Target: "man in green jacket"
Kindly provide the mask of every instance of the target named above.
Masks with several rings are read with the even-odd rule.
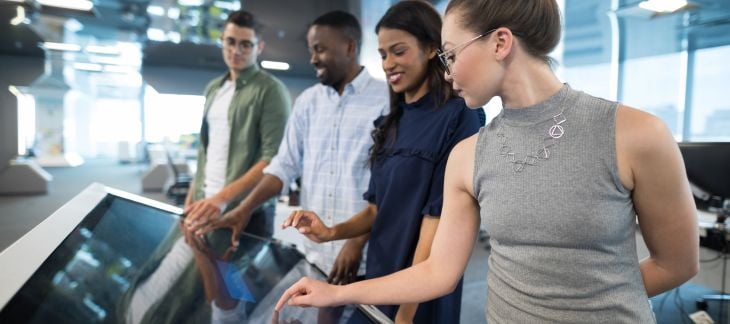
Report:
[[[290,95],[281,81],[258,67],[257,58],[263,50],[265,44],[260,35],[261,26],[251,13],[244,11],[235,11],[228,16],[222,32],[222,50],[223,58],[229,70],[226,74],[211,81],[205,89],[206,102],[200,135],[197,170],[185,203],[185,213],[193,219],[204,218],[221,214],[235,207],[263,176],[262,171],[276,154],[281,141],[291,105]],[[254,213],[245,231],[259,236],[268,237],[273,236],[273,225],[275,200],[271,199]]]

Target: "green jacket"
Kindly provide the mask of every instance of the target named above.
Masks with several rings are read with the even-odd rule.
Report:
[[[277,153],[291,108],[291,100],[288,90],[282,82],[267,72],[260,69],[256,64],[242,71],[236,81],[236,88],[228,112],[228,118],[231,129],[228,159],[225,181],[227,185],[244,175],[253,165],[262,160],[270,161]],[[205,167],[207,158],[208,130],[207,115],[216,93],[230,74],[226,74],[211,81],[207,86],[205,92],[206,99],[203,120],[200,133],[200,144],[198,148],[197,170],[194,178],[193,195],[193,202],[205,198],[203,187],[205,178]],[[226,211],[236,207],[244,197],[238,197],[229,203]],[[274,199],[264,205],[274,204]]]

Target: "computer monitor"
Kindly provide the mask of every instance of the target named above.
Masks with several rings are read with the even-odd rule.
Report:
[[[185,236],[179,231],[181,209],[99,185],[94,184],[75,197],[60,209],[0,254],[0,323],[217,323],[226,322],[249,323],[272,323],[274,304],[287,288],[303,276],[325,279],[324,274],[306,260],[295,247],[277,241],[244,234],[240,237],[238,249],[230,249],[230,231],[217,231],[203,237]],[[326,316],[331,323],[343,323],[348,315],[366,318],[372,322],[388,322],[387,317],[370,305],[349,305],[343,310],[286,307],[278,314],[281,321],[306,323],[317,322]]]
[[[679,146],[684,162],[688,178],[690,182],[695,188],[694,192],[697,204],[700,209],[715,211],[723,206],[724,201],[730,199],[730,142],[680,142]]]

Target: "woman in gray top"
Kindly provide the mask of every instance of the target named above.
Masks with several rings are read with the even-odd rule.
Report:
[[[584,323],[588,322],[645,323],[654,321],[647,298],[682,284],[698,271],[698,235],[694,204],[677,146],[666,126],[658,119],[639,110],[587,95],[561,83],[551,70],[547,54],[558,44],[560,33],[560,14],[555,0],[452,0],[447,9],[442,32],[444,52],[440,54],[454,88],[471,108],[485,105],[493,96],[500,96],[505,107],[499,116],[477,134],[457,144],[450,156],[446,170],[443,213],[428,260],[392,275],[345,286],[332,286],[305,278],[290,288],[276,305],[279,310],[288,299],[290,305],[332,305],[345,303],[396,304],[425,301],[452,291],[464,270],[474,243],[481,218],[489,232],[492,250],[489,262],[487,318],[493,323],[522,323],[541,322]],[[637,218],[650,256],[639,261],[636,254],[634,230]]]

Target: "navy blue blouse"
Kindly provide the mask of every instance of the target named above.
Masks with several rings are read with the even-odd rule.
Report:
[[[368,191],[364,194],[364,198],[377,206],[378,212],[370,234],[367,256],[366,278],[376,278],[410,267],[418,240],[422,218],[426,215],[440,217],[442,208],[445,166],[450,152],[459,141],[476,133],[480,126],[478,111],[468,109],[461,98],[450,99],[442,107],[436,107],[432,96],[428,94],[411,104],[401,103],[403,114],[399,122],[395,143],[387,143],[371,169],[371,177]],[[461,288],[461,282],[456,290],[451,294],[435,300],[419,304],[414,323],[459,323]],[[397,311],[397,306],[379,307],[392,319]],[[384,117],[375,120],[375,126],[380,128]]]

